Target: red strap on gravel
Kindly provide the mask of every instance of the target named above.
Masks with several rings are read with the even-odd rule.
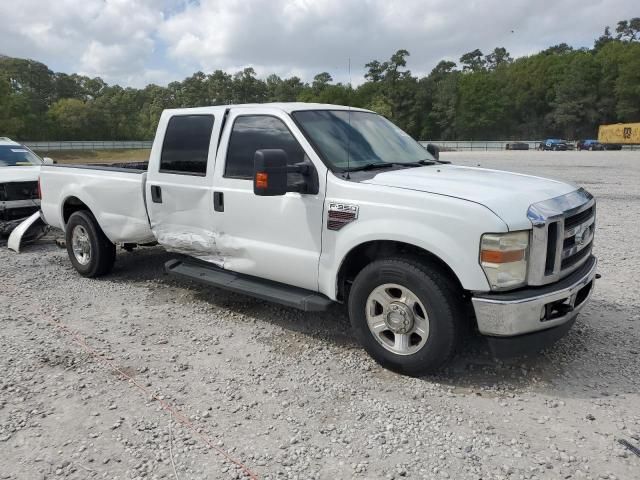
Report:
[[[227,461],[237,466],[252,480],[257,480],[259,476],[240,461],[235,459],[227,452],[213,444],[213,441],[206,435],[198,431],[190,420],[173,406],[160,398],[113,363],[101,357],[99,353],[89,345],[85,339],[78,333],[61,323],[46,318],[48,323],[64,334],[72,338],[72,340],[80,346],[96,360],[104,366],[106,366],[126,379],[133,385],[151,398],[159,403],[164,410],[171,413],[176,419],[197,436],[210,448],[214,450]]]

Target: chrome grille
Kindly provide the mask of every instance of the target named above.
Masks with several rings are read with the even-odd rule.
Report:
[[[595,230],[595,219],[596,207],[594,198],[582,188],[574,192],[542,202],[534,204],[529,208],[528,216],[533,226],[531,241],[530,261],[528,275],[528,284],[533,285],[543,285],[556,281],[572,272],[585,262],[589,257],[592,249]]]

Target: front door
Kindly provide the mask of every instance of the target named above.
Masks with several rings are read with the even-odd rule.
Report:
[[[218,196],[219,239],[218,246],[224,258],[224,269],[261,277],[316,291],[318,287],[318,264],[321,251],[321,238],[326,169],[304,137],[287,114],[277,109],[261,109],[246,108],[232,109],[227,120],[217,155],[214,180],[214,195]],[[301,162],[307,156],[315,165],[319,178],[319,193],[311,195],[289,192],[282,196],[266,197],[255,195],[253,191],[253,162],[255,151],[261,149],[282,149],[287,152],[290,164]]]

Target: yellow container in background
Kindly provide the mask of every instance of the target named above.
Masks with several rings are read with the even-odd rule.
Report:
[[[598,140],[600,143],[629,145],[634,144],[640,144],[640,123],[629,123],[625,124],[619,123],[620,124],[603,125],[599,126],[598,136]]]

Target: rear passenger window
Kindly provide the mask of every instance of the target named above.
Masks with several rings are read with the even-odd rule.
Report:
[[[164,138],[160,162],[160,172],[206,176],[207,161],[214,119],[212,115],[183,115],[170,117]]]
[[[251,179],[253,175],[254,156],[256,151],[262,149],[282,149],[287,152],[289,165],[304,161],[305,152],[302,148],[282,120],[275,117],[262,115],[237,117],[234,123],[228,146],[224,176],[230,178]]]

